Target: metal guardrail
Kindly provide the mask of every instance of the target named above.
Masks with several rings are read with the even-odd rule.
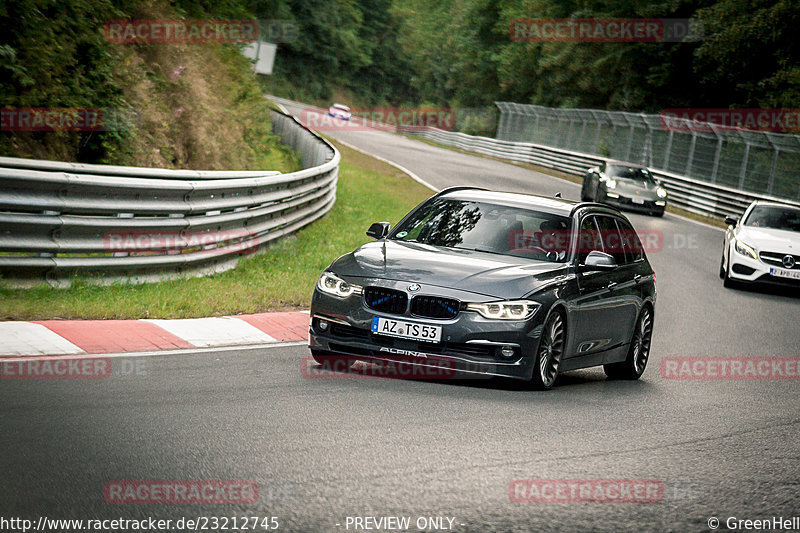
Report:
[[[513,161],[529,163],[575,175],[583,176],[588,169],[596,165],[604,159],[594,155],[555,148],[531,143],[507,141],[446,131],[434,128],[399,128],[402,133],[418,136],[446,145],[469,151]],[[728,214],[741,215],[749,204],[755,200],[769,200],[800,207],[800,203],[774,197],[739,190],[721,185],[707,183],[673,173],[651,169],[652,173],[661,181],[669,193],[669,202],[688,211],[706,216],[723,217]]]
[[[218,272],[234,267],[240,257],[297,230],[326,214],[335,202],[340,152],[289,115],[272,111],[273,131],[301,156],[303,170],[285,174],[274,171],[194,171],[79,164],[0,157],[0,275],[16,284],[47,281],[52,285],[67,285],[76,274],[101,284],[116,281],[142,282]]]
[[[556,148],[645,164],[650,168],[737,190],[800,202],[800,183],[796,177],[800,166],[800,135],[752,130],[693,120],[681,116],[681,110],[666,110],[660,114],[651,114],[601,110],[552,108],[535,105],[504,102],[495,102],[501,114],[496,138],[503,140],[534,143]],[[770,117],[770,110],[764,110],[763,116],[749,113],[741,117],[762,120]]]

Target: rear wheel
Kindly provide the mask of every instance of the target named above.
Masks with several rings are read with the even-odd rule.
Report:
[[[355,360],[349,356],[316,349],[310,349],[313,359],[326,370],[338,372],[344,372],[350,369]]]
[[[618,363],[604,365],[604,370],[608,378],[634,380],[639,379],[645,370],[649,358],[652,336],[652,328],[653,324],[651,307],[645,306],[642,310],[635,326],[627,357],[625,361]]]
[[[561,311],[554,311],[548,318],[543,328],[532,377],[532,385],[539,390],[548,390],[552,388],[557,377],[561,359],[564,351],[566,332],[565,321]]]

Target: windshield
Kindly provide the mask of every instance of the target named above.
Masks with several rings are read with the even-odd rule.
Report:
[[[641,181],[645,181],[654,182],[655,180],[647,168],[636,167],[614,164],[608,164],[606,172],[606,176],[624,179],[631,179]]]
[[[569,244],[562,236],[570,234],[570,218],[528,209],[478,202],[438,198],[425,204],[393,231],[392,239],[455,249],[471,250],[551,262],[563,262],[567,260]]]
[[[788,207],[774,206],[755,206],[750,212],[743,225],[747,226],[776,229],[789,231],[800,232],[800,209]]]

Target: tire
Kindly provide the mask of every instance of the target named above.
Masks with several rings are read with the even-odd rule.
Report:
[[[531,381],[533,388],[537,390],[550,390],[553,386],[558,375],[558,371],[564,351],[566,336],[566,323],[563,313],[557,310],[551,313],[544,325],[535,360]]]
[[[338,372],[345,372],[349,370],[356,360],[346,355],[334,353],[316,349],[310,349],[313,359],[326,370]]]
[[[665,211],[663,210],[653,211],[652,215],[658,217],[663,217]]]
[[[609,378],[613,379],[636,380],[640,378],[646,367],[649,358],[652,338],[653,318],[653,314],[650,306],[645,306],[640,313],[635,326],[626,360],[618,363],[608,364],[604,365],[604,371]]]
[[[719,272],[719,277],[724,280],[726,276],[726,272],[724,266],[724,252],[721,258]]]
[[[730,258],[728,268],[729,269],[724,269],[721,264],[721,269],[720,273],[723,280],[723,287],[730,289],[737,289],[737,284],[734,280],[730,278],[729,274],[730,268]]]
[[[584,178],[584,179],[581,190],[581,201],[586,202],[591,201],[591,199],[586,193],[587,187],[586,178]]]

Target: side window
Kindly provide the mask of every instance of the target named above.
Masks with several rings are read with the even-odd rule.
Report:
[[[597,216],[597,222],[605,253],[612,255],[618,264],[624,264],[626,260],[621,236],[614,218],[610,216]]]
[[[626,258],[626,262],[631,263],[639,260],[643,258],[643,248],[640,239],[630,224],[618,218],[616,221],[620,231],[622,243]]]
[[[585,262],[586,256],[592,251],[604,251],[603,243],[594,216],[587,216],[582,221],[580,227],[578,245],[578,259],[579,263]]]

